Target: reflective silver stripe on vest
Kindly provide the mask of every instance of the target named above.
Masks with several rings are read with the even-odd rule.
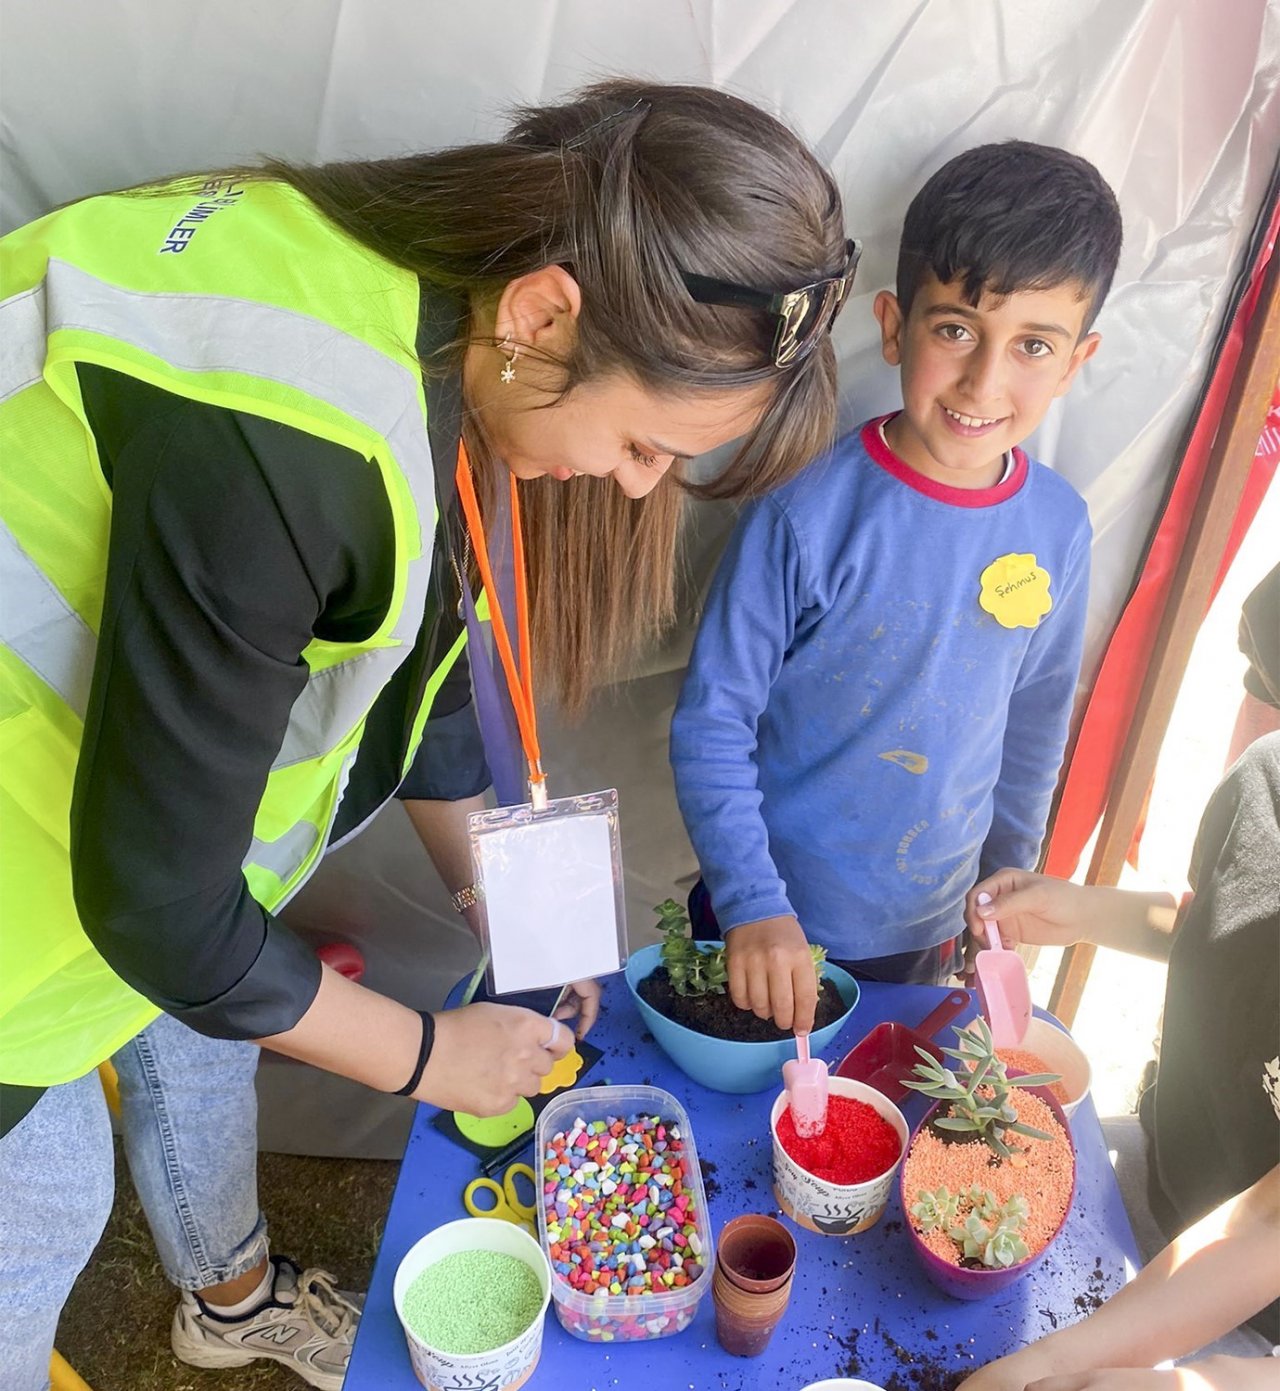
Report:
[[[313,824],[304,820],[297,823],[275,841],[268,841],[255,836],[241,865],[245,869],[253,865],[270,871],[283,883],[287,883],[301,868],[322,836]],[[336,795],[323,836],[323,846],[327,845],[358,752],[354,750],[345,756],[338,773]],[[272,904],[272,912],[279,912],[300,890],[322,861],[318,856],[308,871],[279,899]]]
[[[254,837],[244,863],[245,867],[252,864],[269,871],[284,883],[300,867],[314,847],[319,836],[317,828],[309,822],[299,821],[276,841],[267,841]]]
[[[181,370],[234,372],[280,383],[309,394],[348,414],[385,438],[408,483],[422,528],[422,555],[409,562],[406,593],[392,633],[400,645],[370,651],[313,675],[295,702],[274,768],[284,767],[328,753],[351,730],[410,652],[424,612],[434,534],[434,478],[417,374],[352,336],[308,315],[230,297],[134,292],[109,284],[68,263],[51,258],[43,288],[44,314],[39,293],[20,294],[0,305],[0,341],[6,344],[0,367],[0,392],[19,390],[40,377],[29,375],[31,361],[43,362],[47,334],[58,329],[80,329],[128,343]],[[90,648],[84,680],[86,685],[93,661]],[[67,660],[84,662],[86,653],[77,652]]]
[[[41,379],[45,350],[44,288],[43,284],[14,296],[0,304],[0,403]]]
[[[95,635],[26,552],[6,524],[0,518],[0,640],[51,687],[83,721],[87,708],[96,644]]]

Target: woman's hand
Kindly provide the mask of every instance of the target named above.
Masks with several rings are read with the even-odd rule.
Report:
[[[771,1018],[780,1029],[806,1033],[813,1029],[818,999],[818,983],[809,944],[796,917],[784,915],[734,927],[725,934],[730,997],[739,1009],[749,1009],[763,1020]]]
[[[571,983],[566,989],[565,998],[553,1013],[556,1019],[566,1022],[576,1017],[577,1023],[574,1029],[575,1038],[584,1039],[598,1018],[602,988],[596,980],[588,979]]]
[[[568,1052],[574,1035],[562,1023],[527,1009],[489,1003],[479,1003],[434,1014],[435,1042],[414,1098],[446,1109],[463,1111],[478,1116],[500,1115],[511,1109],[521,1096],[537,1095],[542,1078],[549,1072],[553,1063]]]

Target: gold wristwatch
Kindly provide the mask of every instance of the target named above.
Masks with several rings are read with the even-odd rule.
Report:
[[[457,890],[450,895],[451,901],[456,911],[460,914],[473,907],[481,900],[481,886],[477,883],[473,883]]]

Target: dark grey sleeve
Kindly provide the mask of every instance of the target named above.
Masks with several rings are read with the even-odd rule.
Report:
[[[71,817],[72,874],[77,907],[89,938],[123,980],[201,1033],[248,1039],[288,1030],[306,1012],[318,987],[321,967],[309,949],[251,897],[241,870],[269,769],[307,672],[300,655],[313,634],[341,639],[363,636],[377,625],[390,594],[391,514],[375,470],[355,453],[257,418],[182,400],[102,369],[81,368],[81,384],[113,500],[104,609]]]
[[[1250,664],[1243,680],[1246,690],[1258,699],[1280,710],[1280,565],[1276,565],[1248,596],[1242,608],[1239,630],[1239,648]]]
[[[432,706],[432,713],[425,726],[422,743],[397,793],[399,800],[428,800],[457,801],[481,794],[490,786],[491,780],[471,693],[467,652],[465,647],[440,687]]]

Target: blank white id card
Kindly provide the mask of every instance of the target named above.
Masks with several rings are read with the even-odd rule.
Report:
[[[493,995],[545,988],[617,972],[626,962],[626,937],[617,792],[610,790],[551,801],[537,812],[528,804],[473,813],[467,819],[489,961],[488,984]]]

